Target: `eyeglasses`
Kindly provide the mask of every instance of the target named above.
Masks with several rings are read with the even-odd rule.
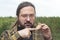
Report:
[[[21,17],[27,18],[28,17],[32,18],[35,17],[35,14],[21,14]]]

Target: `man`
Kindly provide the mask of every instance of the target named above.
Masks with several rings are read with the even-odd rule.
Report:
[[[35,23],[35,19],[36,15],[35,6],[29,2],[24,2],[20,4],[17,9],[16,13],[17,17],[17,21],[11,30],[7,30],[2,33],[0,39],[1,40],[39,40],[41,39],[39,38],[41,37],[39,36],[41,35],[37,35],[37,31],[41,32],[43,34],[41,34],[43,38],[44,39],[42,39],[40,40],[48,40],[52,40],[51,32],[49,27],[45,24],[39,23],[36,27]]]

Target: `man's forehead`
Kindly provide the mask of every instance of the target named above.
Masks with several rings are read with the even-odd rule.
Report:
[[[33,10],[35,9],[31,6],[27,6],[25,7],[24,7],[20,10],[25,10],[23,11],[28,10]]]
[[[33,7],[32,6],[28,6],[23,8],[20,10],[20,13],[34,13],[35,11]]]

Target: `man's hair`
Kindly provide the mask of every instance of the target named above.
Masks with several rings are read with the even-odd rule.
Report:
[[[25,7],[30,6],[32,6],[34,9],[35,11],[35,7],[32,3],[28,2],[21,2],[23,3],[19,4],[18,9],[17,7],[16,15],[19,16],[20,10]]]
[[[19,16],[20,10],[25,7],[30,6],[32,6],[34,9],[35,11],[35,7],[32,3],[28,2],[23,2],[20,4],[19,5],[17,8],[16,14],[18,18]],[[17,24],[17,27],[19,25],[19,21],[17,20],[15,24],[13,26],[14,28]]]

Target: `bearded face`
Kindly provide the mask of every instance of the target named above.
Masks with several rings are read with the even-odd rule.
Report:
[[[25,27],[26,28],[32,28],[33,24],[34,26],[35,16],[35,11],[33,7],[32,6],[29,6],[22,8],[20,11],[18,19],[21,26]]]

